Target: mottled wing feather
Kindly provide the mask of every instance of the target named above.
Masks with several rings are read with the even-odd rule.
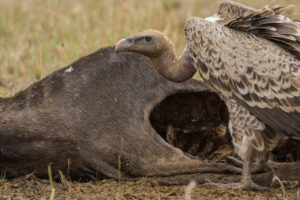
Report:
[[[260,9],[253,13],[245,15],[245,14],[229,22],[224,25],[230,28],[241,31],[257,35],[257,36],[265,38],[275,43],[283,48],[287,50],[294,55],[300,60],[300,24],[287,18],[280,14],[291,6],[278,6],[271,8],[266,8]]]
[[[271,150],[274,148],[281,136],[276,132],[271,130],[270,128],[260,121],[255,118],[246,108],[242,106],[233,99],[227,99],[226,102],[229,111],[230,117],[230,131],[235,147],[240,148],[242,147],[243,139],[245,136],[251,144],[257,151]]]
[[[201,60],[207,67],[206,72],[200,69],[202,76],[210,85],[214,89],[225,96],[225,98],[234,98],[237,102],[245,107],[262,121],[278,131],[287,134],[291,136],[300,137],[300,61],[294,56],[274,43],[259,37],[239,31],[233,30],[224,26],[198,18],[192,18],[187,21],[186,27],[190,30],[186,34],[188,46],[193,55],[197,55],[195,59]]]
[[[242,100],[240,98],[234,97],[234,98],[237,102],[248,110],[252,113],[259,119],[265,123],[269,125],[274,129],[289,136],[295,137],[299,138],[300,136],[299,134],[300,130],[300,114],[296,112],[289,113],[284,111],[279,108],[275,108],[271,109],[267,108],[252,107],[250,106]]]
[[[218,16],[226,20],[232,20],[237,18],[243,15],[253,13],[257,10],[255,9],[236,2],[230,1],[226,1],[221,3],[220,4],[217,13]]]

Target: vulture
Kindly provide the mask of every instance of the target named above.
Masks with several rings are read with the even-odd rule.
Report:
[[[178,82],[182,82],[189,79],[198,71],[207,86],[221,97],[228,108],[230,119],[228,125],[236,151],[243,161],[242,179],[239,183],[223,184],[217,185],[227,188],[236,188],[260,190],[267,189],[254,183],[251,178],[251,163],[255,162],[255,167],[266,162],[266,156],[284,136],[300,138],[300,24],[282,15],[282,13],[288,6],[265,7],[261,9],[254,9],[235,2],[227,1],[220,4],[218,12],[214,16],[206,18],[190,17],[186,22],[184,29],[186,47],[182,55],[178,58],[171,42],[164,34],[155,30],[147,30],[125,39],[118,41],[115,46],[115,52],[131,51],[141,53],[152,61],[156,70],[167,79]]]

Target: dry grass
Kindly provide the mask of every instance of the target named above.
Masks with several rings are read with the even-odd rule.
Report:
[[[149,179],[140,179],[135,181],[120,182],[111,180],[95,181],[88,182],[86,183],[72,182],[55,183],[55,199],[68,200],[74,199],[87,200],[108,200],[112,199],[133,200],[182,200],[186,199],[185,192],[186,186],[159,186],[156,181]],[[50,187],[47,181],[37,179],[31,176],[30,178],[23,177],[9,181],[0,181],[0,200],[13,199],[49,199],[50,195]],[[211,199],[223,200],[283,200],[283,194],[279,188],[264,192],[244,191],[238,189],[228,190],[212,187],[205,187],[198,185],[193,188],[190,194],[190,199],[195,200],[213,200]],[[286,191],[286,200],[297,200],[297,189],[290,189]]]
[[[83,1],[77,0],[28,0],[24,1],[14,0],[0,0],[0,79],[4,87],[0,87],[0,96],[9,96],[18,91],[27,87],[29,84],[42,78],[51,72],[66,65],[82,56],[92,52],[101,47],[112,45],[121,38],[142,30],[152,28],[166,32],[175,44],[179,53],[181,52],[185,44],[182,31],[185,20],[188,16],[193,15],[203,17],[213,14],[216,10],[216,5],[221,1],[201,0],[155,0],[151,1],[129,0],[87,0]],[[251,6],[260,7],[271,2],[268,0],[257,0],[251,1],[241,0]],[[300,1],[296,0],[282,0],[277,3],[298,5],[297,10],[300,11]]]

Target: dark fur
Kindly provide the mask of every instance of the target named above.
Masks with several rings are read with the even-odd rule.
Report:
[[[67,174],[68,158],[71,162],[69,175],[79,177],[101,174],[105,177],[118,178],[118,160],[120,155],[122,176],[143,176],[164,175],[204,171],[209,171],[215,167],[217,171],[226,171],[226,168],[217,166],[201,168],[202,163],[186,156],[179,150],[170,146],[155,132],[149,121],[149,115],[154,106],[170,95],[180,92],[195,91],[199,92],[208,90],[203,84],[194,80],[179,84],[168,81],[156,73],[147,58],[134,53],[127,53],[115,54],[113,47],[107,47],[80,59],[72,64],[51,74],[42,80],[35,83],[25,90],[18,93],[13,97],[0,100],[0,169],[7,171],[7,177],[14,177],[33,172],[38,176],[47,176],[47,166],[50,162],[54,171],[60,170]],[[69,66],[73,68],[73,72],[65,72]],[[158,163],[158,159],[165,159],[164,163]]]

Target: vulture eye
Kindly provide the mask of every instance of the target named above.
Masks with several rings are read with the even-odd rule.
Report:
[[[145,40],[148,42],[152,40],[152,38],[148,36],[144,38],[146,39]]]

